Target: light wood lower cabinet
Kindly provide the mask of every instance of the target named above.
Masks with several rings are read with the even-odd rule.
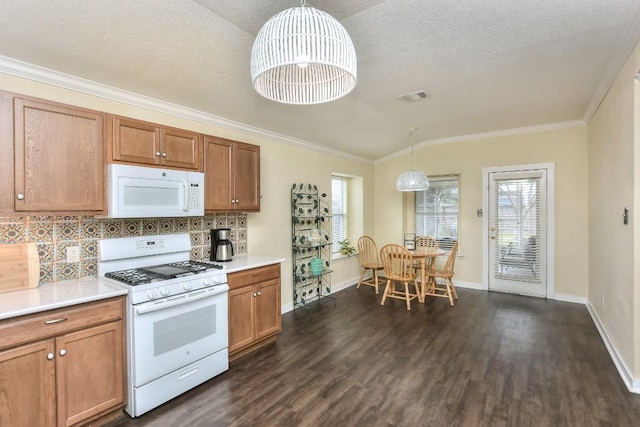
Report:
[[[124,310],[124,298],[119,298],[0,321],[0,421],[0,425],[23,426],[70,426],[83,424],[124,406],[125,387]],[[30,336],[38,340],[29,343]]]
[[[276,335],[281,331],[280,264],[267,266],[228,274],[229,290],[229,354],[231,359],[236,358],[274,340]]]

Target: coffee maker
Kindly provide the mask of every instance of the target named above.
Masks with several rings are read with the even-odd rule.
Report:
[[[224,228],[220,229],[211,229],[211,244],[212,242],[210,258],[211,261],[226,262],[231,261],[234,254],[234,250],[232,242],[230,241],[231,231],[229,228]]]

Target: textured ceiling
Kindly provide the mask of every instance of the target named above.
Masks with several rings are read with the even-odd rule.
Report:
[[[408,128],[417,128],[414,142],[589,118],[640,36],[640,0],[561,0],[534,2],[527,0],[317,0],[306,3],[340,19],[353,40],[358,56],[358,84],[354,91],[333,103],[311,106],[280,105],[262,98],[252,90],[249,68],[250,54],[255,36],[266,19],[287,8],[301,5],[296,0],[110,0],[2,0],[0,19],[0,55],[195,109],[203,112],[365,158],[377,159],[409,147]],[[397,96],[422,89],[430,95],[429,99],[413,103],[398,100]]]

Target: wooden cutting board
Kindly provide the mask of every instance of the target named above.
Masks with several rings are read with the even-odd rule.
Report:
[[[36,243],[30,242],[29,243],[13,244],[4,244],[0,245],[0,292],[6,292],[34,288],[38,286],[40,273],[39,258]]]

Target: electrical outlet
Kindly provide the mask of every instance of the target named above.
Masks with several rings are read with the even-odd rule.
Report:
[[[80,261],[80,247],[78,246],[74,246],[72,247],[67,247],[66,250],[66,262],[69,263],[76,263]]]

